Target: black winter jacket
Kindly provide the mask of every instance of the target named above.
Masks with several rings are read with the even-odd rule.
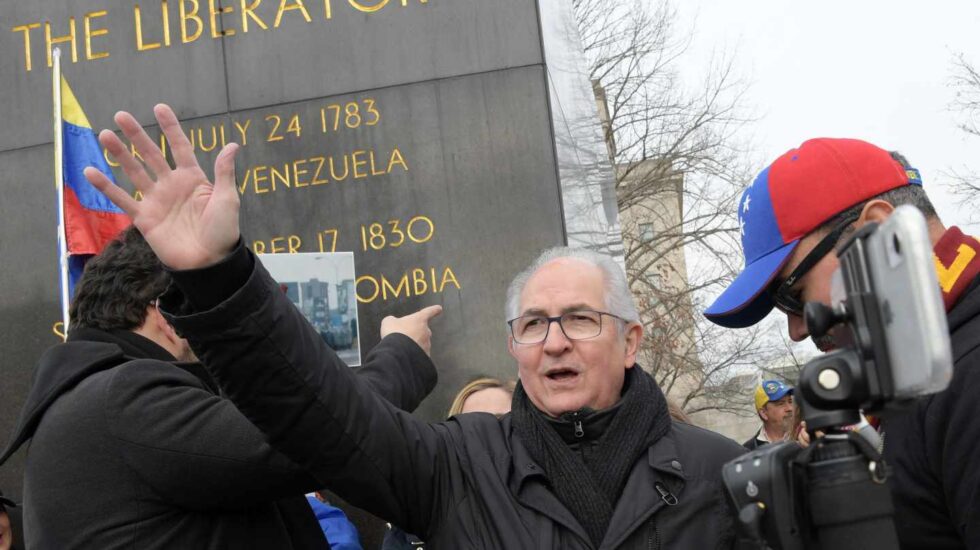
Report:
[[[11,442],[0,458],[0,464],[30,438],[24,485],[24,533],[32,548],[57,550],[84,549],[157,549],[328,548],[325,538],[303,494],[321,487],[315,479],[275,450],[229,400],[219,396],[217,386],[199,363],[178,363],[163,348],[134,332],[81,329],[72,332],[67,343],[49,348],[34,371],[32,387]],[[399,406],[414,408],[435,385],[435,371],[426,363],[401,372],[376,365],[369,356],[359,375]]]
[[[248,280],[232,296],[210,310],[198,312],[180,296],[165,296],[165,308],[180,314],[172,320],[245,415],[267,434],[271,442],[344,499],[421,537],[434,549],[582,549],[595,548],[581,525],[550,489],[547,472],[534,462],[512,426],[511,418],[479,413],[460,415],[442,423],[427,424],[385,403],[360,382],[318,338],[257,261],[244,276],[213,271],[208,280]],[[729,549],[733,543],[732,519],[723,496],[720,472],[722,464],[746,451],[737,443],[697,427],[677,423],[635,463],[600,548]],[[396,333],[383,340],[387,360],[409,367],[430,360],[411,339]],[[190,283],[176,272],[175,280],[182,289]]]
[[[980,548],[980,278],[977,278],[948,313],[954,360],[953,380],[945,391],[922,400],[907,414],[883,420],[885,461],[893,468],[893,475],[889,478],[895,506],[895,522],[902,548],[935,550]]]

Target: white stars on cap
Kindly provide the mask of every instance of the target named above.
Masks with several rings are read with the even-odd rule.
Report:
[[[743,200],[742,213],[744,214],[748,212],[750,207],[751,196],[747,193],[746,193],[744,201]]]

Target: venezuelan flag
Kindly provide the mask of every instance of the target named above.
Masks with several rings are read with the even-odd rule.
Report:
[[[64,200],[63,213],[64,232],[68,264],[67,268],[69,297],[74,294],[74,286],[81,276],[86,261],[99,252],[124,229],[130,225],[131,219],[104,195],[89,183],[82,173],[87,166],[94,166],[112,179],[112,174],[92,127],[65,78],[60,75],[62,148],[61,155]]]

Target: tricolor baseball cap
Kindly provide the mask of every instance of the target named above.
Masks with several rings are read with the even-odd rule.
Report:
[[[742,328],[756,324],[769,314],[774,305],[766,290],[787,262],[801,239],[840,212],[886,191],[909,184],[922,185],[918,170],[905,167],[891,156],[889,152],[865,141],[853,139],[818,138],[805,141],[799,148],[788,151],[760,173],[753,183],[743,194],[738,204],[738,214],[745,267],[729,286],[703,313],[711,322],[730,328]]]
[[[765,380],[756,388],[755,397],[755,402],[756,410],[761,410],[765,405],[771,401],[777,401],[787,395],[793,393],[794,389],[783,382],[778,380]]]

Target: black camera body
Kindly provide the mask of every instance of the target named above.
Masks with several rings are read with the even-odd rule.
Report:
[[[807,302],[804,313],[812,337],[831,335],[838,349],[807,362],[801,373],[796,396],[813,443],[805,449],[793,441],[767,445],[726,464],[722,471],[729,501],[736,511],[740,547],[782,550],[822,549],[898,548],[891,498],[886,482],[887,468],[874,445],[847,427],[859,423],[861,411],[886,415],[902,409],[917,397],[946,389],[952,374],[952,360],[946,320],[924,217],[913,206],[897,208],[884,224],[865,224],[837,249],[841,267],[835,274],[832,306]],[[827,433],[815,438],[817,430]]]

